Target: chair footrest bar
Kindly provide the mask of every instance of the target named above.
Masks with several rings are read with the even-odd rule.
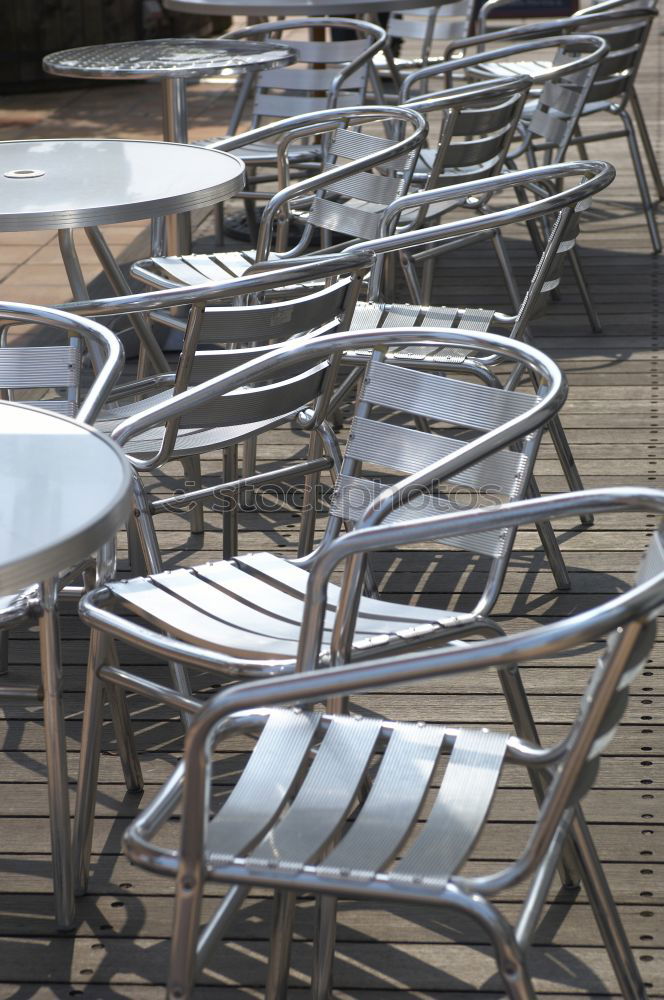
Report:
[[[0,702],[17,702],[22,703],[26,702],[33,703],[39,703],[43,701],[43,689],[39,686],[16,686],[2,685],[0,688]]]
[[[171,689],[111,666],[101,666],[97,672],[99,677],[104,681],[144,695],[152,700],[167,704],[180,710],[190,713],[198,713],[203,706],[203,702],[197,699],[183,695]]]

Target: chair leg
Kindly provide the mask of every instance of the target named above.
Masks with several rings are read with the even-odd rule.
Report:
[[[424,261],[422,275],[422,304],[427,305],[431,305],[435,266],[435,257],[428,258]]]
[[[654,149],[650,137],[639,99],[635,89],[632,89],[630,100],[637,128],[642,142],[657,191],[658,200],[664,200],[664,181],[661,174]]]
[[[581,158],[585,160],[589,159],[587,148],[581,130],[577,123],[573,133],[575,142],[574,143],[578,148]]]
[[[253,476],[256,472],[257,456],[257,436],[255,435],[244,441],[242,453],[242,476],[245,477]],[[248,487],[243,490],[238,496],[238,503],[244,506],[251,507],[254,502],[255,492],[254,488]]]
[[[49,581],[40,586],[42,610],[39,623],[41,671],[44,694],[44,721],[48,778],[48,791],[56,923],[59,930],[68,930],[74,926],[75,912],[70,831],[68,775],[67,776],[64,719],[62,701],[62,669],[59,632],[55,602],[56,581]]]
[[[619,984],[621,995],[628,1000],[645,1000],[647,994],[623,925],[587,826],[580,809],[578,809],[572,826],[572,835],[582,871],[582,880]]]
[[[493,248],[504,279],[512,308],[518,313],[521,307],[521,298],[516,280],[505,246],[504,239],[499,229],[491,237]]]
[[[577,469],[573,455],[558,415],[556,414],[548,424],[548,428],[569,488],[571,492],[584,490],[583,483]],[[594,522],[594,516],[585,514],[580,517],[580,522],[586,526],[591,526]]]
[[[124,690],[113,684],[108,684],[106,694],[109,705],[118,751],[120,758],[127,791],[132,792],[142,792],[143,788],[142,771],[134,737],[133,729]],[[115,667],[119,666],[116,646],[113,640],[109,640],[105,655],[108,663]]]
[[[92,630],[89,644],[79,763],[79,771],[73,829],[72,850],[75,867],[75,890],[77,895],[83,895],[87,889],[90,859],[101,742],[102,714],[102,684],[96,673],[97,667],[101,661],[101,651],[108,640],[98,630]]]
[[[328,895],[323,895],[318,897],[316,905],[316,925],[314,941],[314,951],[312,985],[311,994],[312,1000],[328,1000],[331,992],[336,932],[336,923],[337,901],[335,897]]]
[[[223,502],[222,521],[222,556],[225,561],[237,554],[238,546],[238,526],[237,513],[238,497],[234,495],[225,498]],[[223,470],[225,483],[238,479],[237,446],[231,446],[223,450]]]
[[[511,1000],[536,1000],[536,994],[521,951],[516,945],[509,946],[501,940],[495,943],[499,970],[507,997]]]
[[[288,979],[290,964],[290,954],[295,903],[296,898],[294,893],[286,891],[276,891],[274,896],[270,956],[267,975],[265,995],[265,1000],[287,1000]]]
[[[224,203],[222,202],[216,204],[213,210],[214,218],[215,247],[223,248],[225,244],[224,219]]]
[[[201,465],[200,456],[195,455],[185,457],[181,460],[185,479],[185,487],[197,490],[201,488]],[[196,501],[190,511],[190,529],[193,534],[204,534],[204,512],[202,502]]]
[[[133,512],[135,516],[135,524],[148,573],[158,573],[163,570],[163,566],[156,533],[152,517],[149,500],[143,488],[139,475],[135,471],[133,479]],[[191,688],[185,666],[171,660],[169,667],[174,687],[181,693],[187,696],[191,696]],[[185,713],[181,713],[182,720],[184,727],[188,725],[189,720]]]
[[[540,740],[519,669],[515,668],[499,671],[499,678],[515,732],[519,738],[540,745]],[[558,873],[563,886],[570,889],[577,888],[580,882],[581,874],[575,852],[568,842],[563,848],[558,866]],[[533,769],[528,772],[537,803],[541,804],[546,792],[546,784],[545,777],[540,769]]]
[[[624,125],[635,174],[649,231],[654,253],[660,253],[662,248],[657,223],[637,142],[634,128],[631,117],[627,111],[623,110],[620,115]]]
[[[550,521],[537,522],[536,527],[558,590],[571,590],[571,583],[564,559]],[[537,497],[541,496],[535,477],[532,475],[527,494],[532,497]]]
[[[320,472],[305,477],[302,495],[302,504],[300,528],[298,543],[298,559],[304,556],[313,550],[320,481]],[[314,460],[320,457],[323,451],[324,444],[322,435],[316,430],[311,434],[307,456],[307,460]]]
[[[415,265],[409,254],[402,252],[399,255],[399,259],[408,289],[409,297],[413,303],[421,304],[424,301],[423,294],[417,274]]]
[[[167,1000],[189,1000],[193,992],[196,973],[196,950],[201,920],[201,907],[204,884],[202,866],[196,865],[185,871],[180,869],[176,882],[173,926],[171,940],[167,994]]]
[[[143,552],[143,548],[139,533],[139,522],[132,516],[128,521],[126,526],[128,550],[128,558],[131,576],[141,576],[146,574],[147,568]]]
[[[134,472],[133,479],[133,518],[130,525],[129,533],[135,530],[140,546],[142,560],[148,573],[157,573],[163,571],[163,565],[156,532],[153,522],[149,499],[144,490],[138,473]],[[134,567],[132,562],[132,572]]]
[[[569,257],[573,272],[590,325],[591,329],[594,334],[600,334],[603,332],[600,318],[593,303],[586,279],[581,264],[578,254],[577,248],[573,247],[569,252]]]
[[[490,937],[495,952],[499,975],[502,980],[508,1000],[536,1000],[533,984],[527,969],[523,950],[517,941],[513,929],[489,901],[476,898],[471,910],[461,904],[460,908],[480,923]]]

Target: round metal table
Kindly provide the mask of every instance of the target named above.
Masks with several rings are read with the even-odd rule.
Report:
[[[163,6],[167,9],[180,12],[206,14],[204,15],[239,14],[272,18],[276,16],[310,16],[323,15],[328,16],[385,12],[389,11],[411,9],[424,6],[433,6],[436,2],[428,4],[422,0],[346,0],[328,0],[324,5],[318,0],[247,0],[242,4],[237,0],[163,0]]]
[[[141,140],[51,139],[0,142],[0,233],[57,228],[61,253],[74,298],[84,300],[89,297],[73,240],[73,230],[82,226],[116,294],[130,294],[130,289],[98,227],[107,224],[168,217],[170,251],[178,252],[179,229],[173,215],[218,204],[243,188],[245,164],[236,157],[202,147]],[[138,315],[131,320],[152,366],[159,371],[170,370],[146,320]]]
[[[44,57],[42,65],[44,70],[53,75],[78,78],[118,80],[137,79],[152,79],[161,81],[163,93],[163,134],[166,141],[187,143],[186,83],[209,75],[230,71],[254,71],[287,65],[294,61],[294,54],[286,44],[216,39],[150,39],[89,46],[55,52]]]
[[[0,465],[4,471],[0,512],[0,596],[6,611],[17,591],[39,585],[33,605],[39,624],[41,669],[56,918],[61,929],[74,925],[74,904],[64,721],[62,702],[62,677],[56,604],[58,574],[76,567],[110,541],[129,516],[131,479],[130,465],[116,444],[97,432],[70,419],[16,403],[0,402]],[[3,684],[0,696],[18,698],[17,689]]]

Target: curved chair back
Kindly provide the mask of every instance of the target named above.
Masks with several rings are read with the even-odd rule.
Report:
[[[433,6],[426,6],[400,11],[394,11],[389,14],[387,25],[388,38],[394,37],[422,44],[418,58],[425,64],[430,57],[433,46],[438,42],[467,37],[471,30],[475,5],[467,0],[456,0],[451,3],[439,3]]]
[[[215,147],[229,152],[251,141],[279,138],[279,190],[271,199],[263,212],[256,248],[256,261],[266,261],[276,235],[276,249],[284,258],[297,256],[308,247],[316,230],[321,230],[321,241],[324,246],[329,243],[331,232],[365,240],[378,233],[385,208],[408,189],[417,155],[427,133],[427,123],[415,109],[366,106],[342,110],[332,109],[288,119],[226,140]],[[326,153],[323,171],[291,185],[288,152],[290,144],[314,136],[323,136]],[[292,219],[304,224],[304,231],[296,246],[286,252],[288,227]],[[403,137],[392,137],[372,134],[371,127],[385,125]]]
[[[553,28],[556,22],[551,22],[548,33],[539,26],[533,29],[521,28],[468,39],[449,47],[446,54],[477,47],[480,51],[468,56],[452,58],[436,67],[432,67],[414,74],[406,82],[411,89],[423,75],[431,76],[435,72],[450,81],[453,73],[464,73],[471,78],[509,79],[522,75],[528,76],[539,89],[532,105],[526,105],[527,114],[520,129],[524,136],[526,150],[531,154],[533,141],[542,140],[547,162],[560,162],[563,158],[602,64],[602,60],[609,52],[608,42],[589,32],[581,35],[578,30],[582,26],[577,20],[574,34]],[[483,39],[495,40],[499,47],[486,49]]]
[[[405,105],[419,111],[428,121],[437,120],[438,126],[435,135],[430,123],[429,133],[432,138],[429,147],[420,152],[413,183],[425,190],[501,173],[532,81],[527,77],[513,77],[507,80],[489,81],[467,85],[436,93],[430,93],[424,98],[410,98]],[[415,227],[422,224],[425,217],[423,211],[415,221]],[[406,82],[401,93],[405,99],[411,90]]]
[[[347,328],[350,323],[358,291],[356,280],[348,276],[312,293],[274,303],[208,307],[199,319],[193,312],[176,376],[175,394],[208,381],[268,352],[275,345],[294,337],[312,336]],[[330,361],[312,366],[295,366],[272,383],[244,387],[240,392],[220,397],[212,404],[189,410],[174,422],[179,427],[216,427],[272,420],[306,408],[321,396],[333,371]]]
[[[0,349],[0,398],[14,400],[56,413],[78,418],[82,422],[94,422],[122,370],[124,359],[123,346],[113,333],[99,324],[88,319],[72,316],[61,310],[12,302],[0,302],[0,325],[3,331]],[[96,370],[94,382],[81,402],[81,360],[83,348],[87,348]],[[35,327],[28,337],[10,335],[8,331],[13,326],[27,324]]]
[[[502,228],[517,222],[533,225],[537,220],[550,220],[547,241],[517,315],[510,317],[491,310],[469,310],[473,330],[486,330],[494,320],[510,330],[513,337],[520,337],[531,320],[548,306],[548,293],[558,286],[566,256],[575,244],[581,213],[591,206],[592,197],[608,186],[615,176],[614,167],[602,161],[578,161],[510,172],[484,179],[405,196],[394,203],[384,219],[383,234],[378,239],[355,245],[360,249],[367,249],[377,255],[370,282],[370,299],[377,299],[380,288],[382,261],[386,254],[396,252],[412,255],[416,259],[436,250],[436,244],[454,237],[468,237],[487,229]],[[436,225],[390,234],[396,226],[399,216],[441,201],[489,198],[510,188],[520,193],[522,199],[510,207]],[[413,304],[410,316],[401,318],[419,324],[426,321],[426,310]],[[562,192],[552,195],[546,192],[566,179],[574,182]],[[457,314],[455,309],[450,318],[451,323]]]
[[[296,262],[283,273],[257,273],[243,279],[71,304],[69,310],[101,317],[147,313],[165,317],[173,307],[189,307],[182,351],[175,377],[166,377],[173,388],[173,402],[194,388],[275,350],[282,341],[294,336],[315,337],[333,330],[345,330],[350,323],[361,280],[372,260],[371,253],[352,251],[329,260]],[[256,432],[265,421],[275,421],[314,403],[313,427],[322,420],[334,376],[335,362],[321,358],[315,366],[291,366],[277,382],[236,386],[236,395],[205,398],[203,406],[176,406],[176,412],[150,422],[151,408],[144,408],[127,418],[142,420],[141,429],[163,425],[164,434],[156,444],[153,436],[149,457],[130,456],[136,469],[155,469],[171,456],[180,428],[218,428],[254,423]],[[320,290],[294,291],[290,298],[269,302],[259,300],[264,296],[273,297],[280,288],[296,290],[311,280],[330,282]],[[234,305],[219,304],[224,300],[236,300]]]
[[[529,487],[545,413],[553,416],[565,400],[565,382],[555,363],[526,351],[505,359],[522,365],[540,382],[537,391],[533,393],[420,371],[410,367],[407,357],[387,359],[387,346],[399,344],[399,335],[416,332],[397,328],[382,331],[387,344],[373,353],[360,386],[344,458],[331,500],[329,517],[322,549],[338,534],[343,524],[406,523],[413,519],[428,518],[444,511],[489,505],[523,498]],[[452,547],[491,558],[489,577],[482,600],[490,608],[498,592],[514,538],[513,532],[472,532],[445,540]],[[475,441],[495,440],[495,445],[476,463],[464,458]],[[518,439],[514,431],[519,422],[538,412],[534,427]],[[438,433],[406,426],[413,418],[428,428],[431,423],[440,426]],[[458,340],[474,336],[466,332],[455,335]],[[377,331],[367,331],[366,338],[377,337]],[[422,329],[422,342],[427,343],[427,331]],[[455,336],[448,342],[453,348]]]
[[[288,67],[259,71],[253,75],[254,92],[251,113],[251,129],[268,122],[328,108],[362,105],[365,101],[368,76],[372,58],[384,45],[386,35],[382,28],[361,20],[323,16],[312,18],[301,18],[258,24],[226,33],[223,37],[259,41],[282,40],[296,53],[296,61]],[[246,86],[241,86],[228,135],[234,135],[249,98],[249,80]],[[352,36],[335,40],[335,29]]]
[[[573,18],[576,22],[604,39],[610,49],[602,60],[596,77],[587,99],[585,113],[601,109],[602,105],[616,105],[621,108],[625,106],[630,97],[656,12],[653,6],[644,2],[638,6],[624,6],[613,12],[595,11],[594,7],[586,16]]]
[[[592,86],[586,97],[586,112],[598,110],[603,102],[624,106],[629,99],[649,34],[653,19],[657,16],[656,4],[649,0],[605,0],[571,16],[531,26],[527,25],[489,33],[482,33],[459,44],[459,48],[477,47],[482,49],[488,44],[502,44],[510,40],[514,42],[524,38],[542,38],[548,35],[571,34],[593,34],[603,39],[607,46]],[[521,63],[505,65],[505,72],[529,72],[537,82],[537,67],[528,67]],[[480,12],[478,24],[486,23],[486,12],[508,0],[488,0]],[[548,61],[540,66],[545,72],[551,65]],[[452,51],[449,46],[445,56],[450,57]]]

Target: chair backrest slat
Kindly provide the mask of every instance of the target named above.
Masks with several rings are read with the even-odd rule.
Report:
[[[381,206],[388,205],[398,196],[402,185],[398,177],[361,172],[331,183],[326,188],[326,193],[338,194],[350,198]]]
[[[334,133],[329,145],[328,153],[330,157],[341,157],[347,160],[357,160],[381,151],[389,151],[394,145],[394,140],[349,128],[339,128]],[[391,170],[404,170],[410,154],[404,154],[390,158],[387,164]]]
[[[211,339],[219,343],[239,342],[260,344],[267,342],[279,342],[293,336],[310,332],[336,322],[344,310],[351,279],[345,278],[327,288],[296,298],[291,298],[279,304],[272,303],[249,305],[239,308],[235,306],[209,306],[204,313],[198,343],[209,343]]]
[[[350,523],[356,522],[365,511],[367,507],[380,493],[384,484],[367,479],[343,475],[338,476],[330,506],[330,515]],[[446,497],[423,494],[390,513],[383,523],[392,524],[418,518],[425,518],[464,509],[463,506]],[[445,536],[445,544],[465,551],[498,559],[505,551],[507,535],[503,529],[466,533],[461,536]]]
[[[379,213],[371,212],[364,210],[358,205],[330,201],[318,196],[314,201],[310,210],[306,217],[307,222],[322,229],[340,233],[362,239],[371,239],[378,235],[381,217]]]
[[[275,383],[259,387],[248,387],[219,397],[203,406],[192,408],[180,419],[180,428],[232,427],[243,424],[258,424],[263,421],[275,420],[306,408],[321,393],[329,366],[325,363]],[[222,356],[219,370],[215,370],[214,359],[215,352],[209,352],[213,356],[206,358],[203,351],[195,363],[195,374],[200,382],[228,370],[226,358]]]
[[[15,347],[0,348],[0,388],[8,390],[38,388],[67,388],[78,385],[80,374],[80,349],[71,346]]]
[[[463,425],[478,430],[489,430],[528,411],[533,406],[533,397],[528,394],[474,384],[424,372],[411,370],[379,361],[372,361],[363,385],[363,399],[372,404],[395,409],[429,418]]]
[[[351,427],[346,453],[348,457],[387,468],[402,474],[408,474],[448,456],[458,449],[460,440],[439,434],[432,434],[408,427],[355,416]],[[495,453],[457,474],[451,475],[448,481],[480,489],[491,483],[504,497],[511,497],[519,492],[520,482],[526,458],[520,453],[506,450]]]

